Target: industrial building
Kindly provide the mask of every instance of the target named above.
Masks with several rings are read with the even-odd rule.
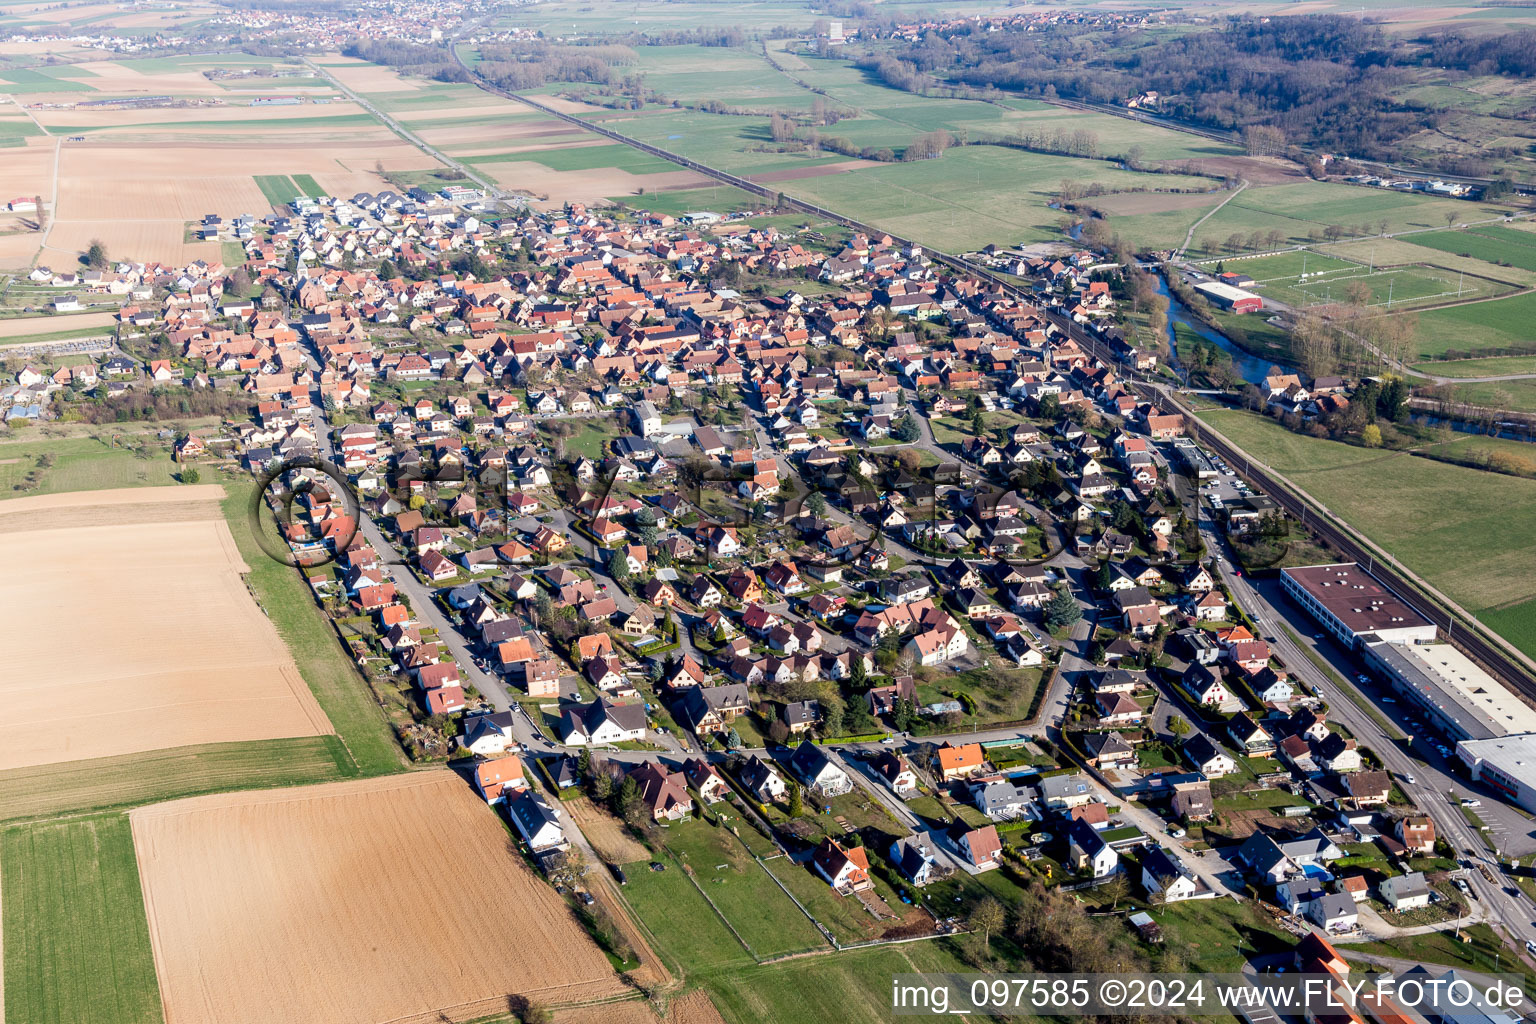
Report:
[[[1536,813],[1536,733],[1492,739],[1463,741],[1457,745],[1457,753],[1474,778],[1503,794],[1508,800],[1528,811]]]
[[[1436,636],[1435,625],[1387,588],[1357,562],[1282,569],[1282,585],[1285,592],[1310,612],[1327,631],[1352,650],[1362,649],[1367,637],[1393,644],[1433,643]]]
[[[1365,661],[1393,686],[1405,703],[1423,713],[1431,725],[1454,741],[1478,741],[1536,732],[1536,713],[1462,652],[1447,644],[1399,644],[1369,641],[1361,650]]]
[[[1222,308],[1238,313],[1259,312],[1263,307],[1263,300],[1257,294],[1216,281],[1208,281],[1196,285],[1196,290],[1212,303]]]

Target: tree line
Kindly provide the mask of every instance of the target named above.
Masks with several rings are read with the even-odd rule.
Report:
[[[1407,81],[1407,69],[1431,64],[1483,73],[1531,74],[1536,67],[1536,31],[1472,38],[1446,34],[1425,43],[1392,37],[1377,26],[1334,14],[1266,19],[1238,15],[1208,28],[1172,36],[1122,27],[1066,25],[992,30],[967,25],[942,34],[934,32],[895,50],[867,54],[859,63],[889,86],[924,94],[946,83],[1117,105],[1143,93],[1158,92],[1157,113],[1217,129],[1241,132],[1243,142],[1255,153],[1284,152],[1291,143],[1337,149],[1373,159],[1387,159],[1395,142],[1438,121],[1442,113],[1428,106],[1396,99],[1392,93]]]

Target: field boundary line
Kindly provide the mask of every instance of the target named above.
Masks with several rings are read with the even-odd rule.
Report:
[[[827,927],[812,915],[809,911],[772,871],[768,868],[761,858],[754,854],[754,859],[762,869],[826,938],[834,950],[843,948]]]
[[[1182,259],[1193,240],[1194,233],[1208,220],[1249,187],[1249,183],[1244,179],[1223,201],[1209,211],[1192,225],[1188,229],[1183,243],[1175,253],[1173,259],[1177,260]]]
[[[679,859],[675,851],[668,848],[668,854],[678,865],[681,872],[707,902],[716,915],[736,939],[743,948],[755,961],[762,962],[760,958],[730,922],[699,883],[692,870],[690,864]]]

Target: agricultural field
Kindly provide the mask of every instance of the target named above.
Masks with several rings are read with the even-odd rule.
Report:
[[[48,645],[23,650],[1,688],[11,712],[0,726],[0,770],[206,743],[322,735],[333,731],[275,630],[250,597],[239,575],[245,568],[220,512],[221,487],[209,485],[175,489],[121,490],[27,497],[0,503],[0,551],[12,569],[1,596],[19,635],[60,638],[90,636],[91,644],[70,646],[66,655]],[[65,737],[53,731],[62,694],[69,705],[93,709],[89,716],[75,716]]]
[[[1484,368],[1485,359],[1466,360],[1463,355],[1530,344],[1533,340],[1531,326],[1536,320],[1536,293],[1529,292],[1493,301],[1481,302],[1425,311],[1418,314],[1419,330],[1419,356],[1425,360],[1444,359],[1448,352],[1464,354],[1453,361],[1427,363],[1419,367],[1426,372],[1451,376],[1482,376],[1500,373],[1529,372],[1532,360],[1527,357],[1521,369]]]
[[[626,992],[602,951],[590,940],[559,896],[519,858],[505,828],[456,773],[438,771],[280,791],[202,797],[137,809],[129,814],[166,1018],[220,1024],[285,1024],[296,1019],[358,1024],[443,1013],[459,1019],[505,1012],[510,993],[547,1003],[601,999]],[[515,929],[490,956],[476,923]],[[440,884],[423,884],[423,864]]]
[[[195,259],[221,260],[219,243],[187,240],[185,225],[208,214],[261,214],[301,193],[375,191],[384,183],[377,170],[411,171],[442,166],[434,159],[393,134],[362,107],[344,100],[333,83],[317,75],[289,77],[303,65],[240,57],[190,56],[87,62],[67,67],[9,72],[30,77],[18,101],[29,106],[27,124],[7,116],[0,133],[21,192],[42,196],[52,216],[47,232],[0,227],[0,267],[23,267],[34,261],[66,263],[97,238],[117,257],[185,263]],[[144,108],[76,107],[76,101],[124,98],[166,94],[172,106]],[[301,102],[289,105],[251,105],[260,91],[299,96]],[[251,77],[209,77],[206,73],[252,73]],[[55,149],[58,154],[57,195],[53,195]]]
[[[1473,614],[1489,617],[1488,625],[1530,654],[1536,652],[1536,551],[1526,542],[1536,529],[1536,481],[1380,450],[1372,450],[1292,433],[1270,419],[1237,410],[1202,413],[1202,418],[1252,456],[1282,474]]]
[[[1411,237],[1416,244],[1501,265],[1505,264],[1529,271],[1536,271],[1536,238],[1531,233],[1499,225],[1480,225],[1460,230],[1439,231],[1416,234]]]
[[[1433,198],[1347,184],[1304,181],[1291,184],[1257,185],[1244,191],[1205,222],[1195,233],[1194,249],[1209,255],[1230,255],[1229,236],[1278,230],[1290,244],[1316,241],[1330,225],[1343,226],[1350,234],[1378,234],[1384,222],[1387,232],[1443,227],[1450,211],[1465,216],[1488,216],[1488,208],[1461,200]]]
[[[3,949],[4,1019],[8,1024],[77,1024],[84,1021],[110,1021],[114,1024],[161,1024],[163,1018],[128,818],[113,814],[0,827],[0,945]]]

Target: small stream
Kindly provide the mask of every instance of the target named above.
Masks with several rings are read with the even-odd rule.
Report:
[[[1189,310],[1169,289],[1165,278],[1160,273],[1156,276],[1158,293],[1169,301],[1168,322],[1168,338],[1170,350],[1173,354],[1171,361],[1176,369],[1181,368],[1178,355],[1175,323],[1183,323],[1187,329],[1231,356],[1234,369],[1245,382],[1258,383],[1268,375],[1269,367],[1278,365],[1285,370],[1294,372],[1295,368],[1268,358],[1257,356],[1239,347],[1224,335],[1201,322]]]

